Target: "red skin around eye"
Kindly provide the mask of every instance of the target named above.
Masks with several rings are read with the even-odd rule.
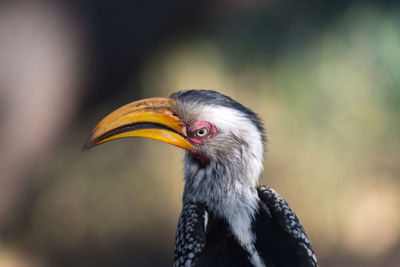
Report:
[[[217,130],[216,130],[215,126],[208,122],[202,121],[198,121],[200,122],[196,122],[191,125],[187,126],[188,139],[190,140],[194,143],[198,145],[201,145],[206,138],[211,135],[215,134]],[[205,156],[196,150],[189,152],[191,156],[198,160],[201,164],[205,166],[208,165],[209,161]],[[199,137],[195,135],[196,131],[203,128],[207,128],[208,132],[205,136]]]
[[[202,144],[203,140],[208,137],[208,136],[216,133],[216,129],[215,126],[208,122],[202,121],[198,121],[200,122],[196,122],[193,124],[188,126],[187,131],[188,129],[188,137],[193,143],[198,144]],[[206,128],[208,129],[208,133],[204,136],[203,137],[199,137],[194,134],[197,130],[202,129],[202,128]]]

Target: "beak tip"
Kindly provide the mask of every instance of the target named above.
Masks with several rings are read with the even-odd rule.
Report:
[[[81,148],[81,152],[85,152],[86,151],[89,149],[86,144],[86,142]]]
[[[93,141],[91,137],[89,137],[82,147],[81,150],[83,152],[84,152],[90,149],[95,146],[96,146],[96,142]]]

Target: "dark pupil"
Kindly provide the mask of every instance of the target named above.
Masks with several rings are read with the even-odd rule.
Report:
[[[204,134],[204,130],[202,129],[203,130],[199,130],[199,134],[202,135]]]

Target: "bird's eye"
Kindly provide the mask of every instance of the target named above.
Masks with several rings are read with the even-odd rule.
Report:
[[[195,131],[195,135],[198,137],[204,137],[206,134],[207,136],[208,130],[207,128],[202,128],[200,129],[199,129]]]

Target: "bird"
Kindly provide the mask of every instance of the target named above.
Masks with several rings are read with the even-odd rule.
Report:
[[[179,217],[176,234],[173,266],[179,267],[204,266],[244,266],[265,267],[298,266],[303,267],[318,266],[316,255],[300,221],[286,201],[272,187],[259,185],[259,179],[262,173],[266,139],[263,123],[257,114],[228,96],[212,90],[184,90],[173,93],[170,97],[148,98],[132,102],[113,111],[98,123],[83,146],[83,151],[112,140],[128,137],[143,137],[160,141],[185,149],[184,164],[184,176],[185,182],[182,200],[182,210]]]

